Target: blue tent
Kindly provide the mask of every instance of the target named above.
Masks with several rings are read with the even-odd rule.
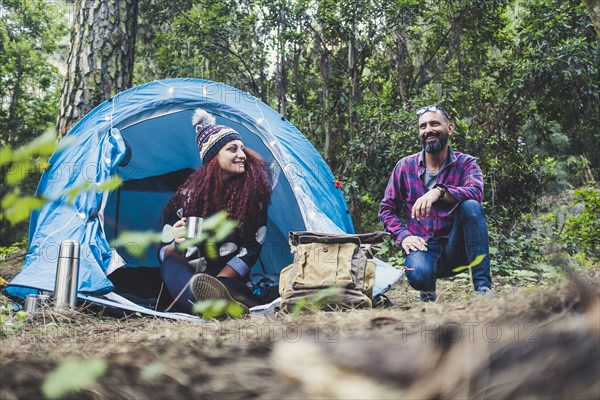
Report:
[[[198,79],[170,79],[147,83],[122,92],[94,109],[75,125],[67,136],[74,143],[49,158],[50,168],[43,174],[37,192],[51,200],[40,210],[33,213],[30,220],[29,249],[22,271],[6,288],[10,294],[23,298],[26,294],[53,290],[59,247],[63,240],[72,239],[81,243],[79,291],[84,294],[98,296],[111,292],[114,286],[106,276],[117,268],[159,266],[155,247],[140,258],[131,257],[123,248],[111,248],[110,243],[123,231],[161,231],[160,215],[164,206],[176,188],[190,172],[201,165],[190,118],[196,108],[204,108],[217,118],[217,123],[233,127],[240,133],[246,146],[258,152],[271,168],[273,179],[273,200],[268,213],[267,237],[264,243],[259,263],[253,270],[266,275],[276,274],[292,261],[288,241],[288,231],[353,232],[354,228],[343,195],[326,163],[307,139],[287,120],[257,98],[226,85]],[[381,293],[400,277],[399,271],[379,261],[375,293]],[[114,175],[118,175],[125,182],[117,190],[103,191],[93,190]],[[78,194],[74,201],[68,201],[68,190],[85,184],[91,184],[92,189]]]

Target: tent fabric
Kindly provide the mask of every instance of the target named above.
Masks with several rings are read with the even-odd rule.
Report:
[[[143,307],[124,298],[115,293],[111,292],[99,297],[81,294],[77,295],[79,300],[87,303],[102,307],[109,310],[113,309],[130,313],[138,313],[150,316],[164,318],[194,322],[204,322],[205,320],[197,316],[179,312],[163,312]]]
[[[246,146],[256,151],[264,158],[272,173],[273,196],[268,215],[267,234],[258,264],[253,271],[265,276],[273,276],[292,261],[288,241],[288,231],[310,231],[353,234],[354,229],[343,195],[326,163],[309,141],[287,120],[255,97],[224,84],[196,79],[170,79],[152,82],[129,89],[96,107],[74,126],[66,137],[72,143],[52,156],[39,184],[37,194],[50,199],[45,206],[31,215],[28,252],[21,272],[6,288],[11,295],[24,298],[27,294],[53,290],[60,243],[67,238],[81,243],[79,291],[89,295],[103,295],[115,289],[106,275],[118,267],[159,266],[155,246],[136,259],[124,250],[133,243],[112,243],[122,231],[158,231],[162,230],[161,213],[174,189],[190,172],[201,165],[191,120],[195,108],[203,108],[216,117],[218,124],[230,126],[239,132]],[[401,272],[378,260],[378,287],[382,290],[400,278]],[[125,182],[116,190],[98,191],[97,187],[116,174]],[[71,199],[72,190],[84,186],[90,186]]]

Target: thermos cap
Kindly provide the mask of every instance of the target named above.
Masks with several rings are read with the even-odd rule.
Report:
[[[79,258],[80,250],[80,245],[77,241],[71,240],[64,240],[61,244],[59,254],[59,258]]]

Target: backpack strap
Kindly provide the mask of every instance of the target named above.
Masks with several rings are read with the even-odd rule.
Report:
[[[303,231],[289,232],[289,240],[291,245],[295,246],[299,244],[316,243],[353,243],[358,245],[365,244],[372,244],[374,245],[382,243],[385,237],[390,235],[388,233],[379,231],[371,233],[359,234],[340,234],[326,233]]]

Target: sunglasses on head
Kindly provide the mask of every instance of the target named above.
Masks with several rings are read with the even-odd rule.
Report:
[[[438,111],[442,112],[447,119],[449,119],[449,117],[447,113],[443,107],[439,105],[435,104],[436,105],[430,105],[417,109],[416,112],[417,117],[419,117],[425,113],[428,112],[434,112]]]

